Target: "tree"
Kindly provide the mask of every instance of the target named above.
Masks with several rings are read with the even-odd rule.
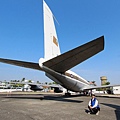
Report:
[[[109,82],[104,83],[106,84],[102,84],[105,85],[109,85],[111,83]]]
[[[111,82],[106,82],[105,85],[109,85],[110,83]]]
[[[49,83],[45,82],[46,85]]]
[[[96,81],[92,81],[93,85],[95,82]]]
[[[22,78],[21,82],[25,81],[25,78]]]
[[[29,83],[32,83],[32,80],[28,80]]]
[[[51,81],[49,84],[50,85],[52,85]]]
[[[38,82],[37,80],[37,84],[40,84],[39,80]]]
[[[52,84],[57,84],[57,83],[53,81]]]
[[[95,87],[96,85],[95,81],[90,81],[92,82]]]

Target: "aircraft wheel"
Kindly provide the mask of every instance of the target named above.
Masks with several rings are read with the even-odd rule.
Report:
[[[65,93],[65,96],[71,96],[71,93]]]

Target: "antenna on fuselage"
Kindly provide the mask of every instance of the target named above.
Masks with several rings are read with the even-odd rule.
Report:
[[[54,19],[58,25],[60,25],[58,21],[54,15],[52,14]]]

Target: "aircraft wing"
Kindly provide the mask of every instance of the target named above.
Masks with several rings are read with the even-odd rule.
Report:
[[[27,84],[31,86],[30,89],[34,91],[39,91],[43,90],[43,86],[39,84],[40,85],[37,84],[29,83]]]
[[[63,92],[63,87],[59,85],[54,85],[40,84],[29,83],[27,84],[31,86],[31,88],[30,89],[34,91],[40,91],[44,89],[44,88],[48,88],[49,87],[54,88],[54,92],[56,93],[60,93]]]
[[[104,36],[102,36],[94,40],[83,45],[69,51],[54,58],[47,61],[43,63],[43,65],[48,67],[49,68],[54,69],[52,70],[56,71],[60,73],[63,73],[68,70],[80,63],[91,57],[104,49]]]
[[[118,86],[120,86],[120,85],[104,85],[102,86],[90,86],[86,88],[82,89],[85,90],[89,90],[101,88],[108,88]]]
[[[83,45],[69,51],[54,58],[47,61],[42,64],[46,66],[47,66],[47,67],[52,69],[58,72],[63,73],[68,70],[80,63],[84,61],[92,56],[96,54],[104,49],[104,36],[101,37],[96,39]],[[0,62],[1,62],[14,65],[28,68],[39,70],[41,70],[41,69],[38,63],[28,62],[23,61],[15,60],[0,58]]]
[[[0,62],[1,62],[14,65],[23,67],[30,68],[38,70],[42,70],[41,69],[38,63],[28,62],[15,60],[8,59],[0,58]]]

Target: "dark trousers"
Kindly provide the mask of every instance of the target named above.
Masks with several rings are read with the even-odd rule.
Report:
[[[89,109],[92,114],[96,114],[99,110],[100,112],[100,108],[91,108],[88,106]]]

